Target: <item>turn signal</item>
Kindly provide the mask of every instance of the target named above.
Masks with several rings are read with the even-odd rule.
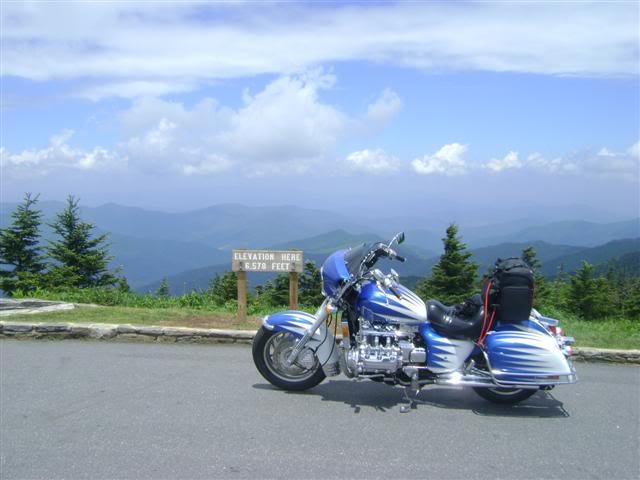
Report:
[[[326,315],[328,316],[337,311],[337,309],[335,305],[330,302],[327,302],[325,309]]]

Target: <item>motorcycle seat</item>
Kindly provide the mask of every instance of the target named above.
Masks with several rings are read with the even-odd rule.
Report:
[[[482,303],[476,304],[474,313],[463,315],[458,306],[447,306],[436,300],[429,300],[426,302],[427,312],[427,318],[436,332],[448,338],[469,339],[476,340],[480,335],[482,327],[484,314],[484,309]]]

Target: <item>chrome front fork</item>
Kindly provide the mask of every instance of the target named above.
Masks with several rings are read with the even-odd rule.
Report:
[[[327,307],[331,300],[327,297],[316,312],[315,316],[316,320],[294,347],[284,363],[286,368],[290,367],[296,360],[298,356],[308,342],[313,336],[319,327],[327,320],[328,310],[333,310]]]

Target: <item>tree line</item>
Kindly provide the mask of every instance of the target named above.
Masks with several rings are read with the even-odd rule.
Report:
[[[128,301],[136,305],[152,305],[155,300],[131,293],[124,277],[107,269],[111,259],[106,234],[95,234],[95,226],[81,220],[78,199],[70,195],[65,207],[49,225],[55,237],[42,247],[40,240],[40,228],[42,224],[42,212],[35,208],[39,197],[27,194],[12,214],[12,224],[0,232],[0,288],[9,295],[27,295],[37,292],[65,291],[70,298],[78,298],[78,291],[91,294],[90,300],[100,303],[118,304],[126,293]],[[618,263],[612,261],[604,274],[596,274],[594,267],[585,261],[573,276],[562,274],[553,279],[547,279],[539,273],[541,264],[533,247],[523,249],[521,256],[535,272],[535,289],[534,306],[542,311],[551,308],[571,313],[585,320],[616,317],[640,319],[640,278],[629,275]],[[418,283],[416,291],[423,299],[436,298],[445,303],[459,303],[480,290],[484,276],[478,274],[478,265],[471,260],[472,254],[460,237],[457,225],[450,224],[442,241],[444,252],[428,277]],[[206,291],[184,294],[176,303],[181,306],[226,305],[235,303],[237,278],[235,272],[226,272],[213,278]],[[289,275],[283,274],[255,288],[249,299],[250,307],[275,307],[288,304]],[[320,270],[309,260],[299,278],[299,303],[313,308],[322,302]],[[151,296],[158,300],[170,298],[170,287],[166,278]],[[167,301],[161,304],[172,305],[176,302]]]

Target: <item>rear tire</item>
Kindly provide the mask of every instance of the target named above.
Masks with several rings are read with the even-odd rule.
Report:
[[[499,404],[515,404],[525,400],[535,394],[539,390],[535,389],[523,389],[496,387],[492,388],[480,387],[472,387],[476,394],[488,401]]]
[[[265,379],[278,388],[291,391],[301,391],[314,387],[323,381],[326,377],[321,365],[315,354],[310,350],[301,352],[297,363],[288,368],[283,365],[283,361],[299,339],[289,332],[277,331],[270,331],[262,327],[255,336],[252,349],[253,359],[258,370]]]

